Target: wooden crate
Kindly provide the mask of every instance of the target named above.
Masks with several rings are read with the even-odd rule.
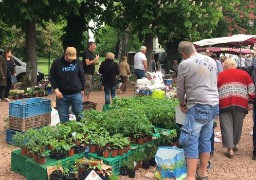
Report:
[[[51,113],[45,113],[47,114],[43,114],[26,118],[20,118],[12,116],[9,116],[9,128],[12,129],[19,131],[24,132],[31,128],[36,128],[44,126],[51,124]]]

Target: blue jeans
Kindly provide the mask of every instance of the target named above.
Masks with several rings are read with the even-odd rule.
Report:
[[[135,74],[137,77],[137,79],[143,79],[141,78],[145,77],[145,70],[135,69]]]
[[[199,153],[202,153],[211,152],[211,139],[210,141],[213,131],[213,119],[217,116],[219,111],[219,107],[218,105],[214,106],[198,104],[196,104],[187,111],[185,122],[182,128],[181,127],[181,132],[179,140],[180,145],[182,145],[184,149],[184,153],[186,158],[198,159],[199,155]]]
[[[109,87],[111,86],[105,87],[107,86],[104,86],[105,98],[105,104],[110,104],[110,92],[111,94],[111,95],[112,100],[115,96],[115,86]]]
[[[76,94],[67,95],[63,95],[63,98],[60,99],[56,99],[57,110],[58,110],[60,121],[65,123],[69,121],[69,108],[71,105],[73,113],[75,114],[77,122],[78,120],[79,122],[81,118],[80,115],[81,111],[82,113],[83,107],[83,103],[82,94],[80,93],[74,93]]]

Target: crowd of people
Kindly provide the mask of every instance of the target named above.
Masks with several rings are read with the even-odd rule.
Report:
[[[213,122],[215,117],[219,116],[220,122],[220,126],[222,137],[222,144],[227,149],[226,156],[231,159],[235,156],[235,152],[239,150],[239,144],[242,131],[243,121],[250,108],[254,110],[253,120],[255,121],[255,99],[255,82],[256,59],[250,55],[250,63],[243,63],[248,65],[241,68],[241,60],[233,59],[230,57],[222,57],[220,61],[215,54],[208,53],[204,55],[198,53],[191,42],[186,41],[179,43],[179,51],[183,59],[178,66],[177,87],[177,96],[180,103],[180,108],[182,112],[186,114],[185,122],[181,129],[179,143],[183,146],[187,164],[187,180],[208,180],[207,168],[210,156],[214,151],[213,144],[214,136]],[[256,126],[254,122],[253,133],[253,142],[254,148],[252,154],[252,159],[256,161]],[[251,77],[247,68],[253,69]],[[198,167],[198,158],[200,162]]]
[[[76,117],[77,121],[81,120],[80,113],[82,112],[84,103],[88,103],[90,100],[90,94],[92,90],[93,76],[95,73],[95,66],[99,60],[99,55],[95,55],[96,46],[96,42],[89,42],[87,47],[84,53],[82,61],[77,58],[77,53],[75,47],[68,47],[65,52],[64,56],[54,61],[51,66],[50,73],[50,81],[56,95],[56,104],[60,119],[61,122],[67,122],[69,118],[69,110],[71,106],[71,108]],[[119,63],[115,62],[115,56],[112,52],[108,52],[104,61],[100,64],[99,71],[102,77],[102,85],[104,86],[105,98],[105,105],[110,104],[111,99],[115,98],[116,94],[117,76],[120,76],[122,84],[119,90],[119,93],[125,93],[127,89],[127,81],[130,74],[130,68],[127,62],[127,57],[124,55]]]
[[[222,56],[221,58],[211,53],[201,54],[197,52],[193,44],[187,41],[181,41],[178,47],[178,50],[183,59],[180,64],[176,59],[173,64],[173,69],[177,78],[177,96],[180,103],[180,108],[182,112],[186,114],[185,122],[181,129],[179,143],[183,146],[187,164],[187,180],[203,180],[208,179],[207,172],[207,168],[210,157],[214,152],[214,134],[213,121],[219,115],[223,146],[228,149],[225,155],[229,158],[233,158],[239,149],[239,144],[242,131],[243,120],[250,109],[254,110],[253,120],[256,121],[256,106],[255,95],[256,73],[256,58],[250,55],[246,59],[241,56],[238,59],[236,56],[228,57]],[[95,72],[95,66],[99,60],[99,55],[95,55],[96,46],[96,42],[89,42],[87,47],[84,53],[82,61],[78,59],[75,47],[67,47],[64,55],[53,62],[50,71],[50,83],[56,95],[56,103],[61,123],[69,121],[69,114],[70,106],[77,120],[80,121],[83,108],[83,103],[89,102],[92,89],[93,76]],[[131,73],[126,55],[122,57],[119,63],[115,62],[115,54],[108,52],[105,59],[101,64],[99,68],[99,72],[103,77],[102,82],[105,94],[105,104],[109,104],[116,95],[117,76],[120,76],[122,84],[118,93],[125,93],[127,89],[127,80]],[[11,76],[15,74],[15,64],[12,58],[12,54],[10,49],[6,49],[4,53],[4,57],[0,56],[0,100],[10,101],[8,98],[12,83]],[[147,65],[146,50],[146,46],[141,46],[140,51],[135,54],[134,59],[134,68],[137,79],[145,77],[148,70]],[[256,125],[254,125],[253,132],[253,144],[254,146],[252,159],[256,161]],[[201,162],[197,168],[198,158]]]

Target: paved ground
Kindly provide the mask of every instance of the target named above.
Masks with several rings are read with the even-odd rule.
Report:
[[[255,180],[256,178],[255,174],[256,162],[251,159],[252,143],[252,136],[249,134],[252,130],[252,120],[251,116],[252,112],[249,112],[244,121],[243,132],[241,140],[240,149],[237,154],[232,160],[225,157],[223,154],[226,150],[222,148],[222,143],[215,143],[215,154],[212,160],[213,164],[213,168],[209,172],[210,180]],[[17,148],[6,144],[5,134],[6,136],[5,120],[8,116],[8,103],[4,102],[0,102],[0,162],[1,166],[0,171],[0,180],[25,180],[25,178],[16,173],[10,171],[11,155],[11,151]],[[97,109],[102,111],[102,106],[104,103],[104,93],[100,91],[94,93],[93,91],[91,100],[98,103]],[[145,180],[152,179],[144,175],[146,174],[150,176],[154,170],[152,167],[151,170],[147,172],[141,169],[136,172],[136,179],[141,180]],[[121,97],[129,97],[134,95],[131,88],[126,94],[117,96]],[[56,98],[52,95],[47,97],[53,100]],[[124,180],[129,178],[120,177],[120,179]],[[219,131],[219,127],[217,127],[216,131]]]

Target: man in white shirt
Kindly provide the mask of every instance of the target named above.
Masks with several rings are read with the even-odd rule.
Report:
[[[145,55],[146,53],[147,48],[145,46],[141,46],[140,51],[141,52],[137,52],[134,57],[134,65],[135,73],[137,77],[137,79],[143,79],[141,78],[145,77],[145,72],[147,72],[147,59]]]

